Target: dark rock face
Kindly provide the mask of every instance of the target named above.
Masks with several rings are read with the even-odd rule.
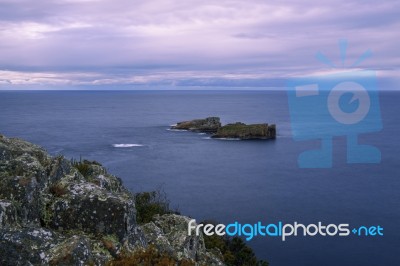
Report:
[[[44,262],[48,253],[57,243],[60,239],[59,236],[50,230],[34,228],[2,228],[0,231],[0,265],[31,265],[29,264],[39,265]]]
[[[177,125],[171,127],[171,129],[187,130],[196,132],[213,133],[217,132],[217,130],[221,127],[220,118],[218,117],[208,117],[204,119],[197,119],[189,121],[178,122]]]
[[[72,162],[60,157],[51,157],[40,147],[18,139],[5,137],[0,134],[0,265],[103,265],[120,254],[122,250],[129,252],[146,248],[149,242],[154,243],[161,247],[161,242],[166,236],[167,232],[161,232],[158,239],[154,239],[152,233],[146,234],[136,222],[136,211],[134,197],[122,184],[120,179],[108,173],[99,163],[87,161],[79,162]],[[218,257],[208,256],[201,237],[196,237],[195,241],[201,243],[192,251],[197,253],[199,257],[194,257],[189,253],[182,256],[199,264],[218,265],[205,263],[209,260],[219,262]],[[184,235],[188,228],[176,227],[177,231]],[[170,251],[179,253],[177,246]],[[182,216],[177,216],[181,219],[189,219]]]
[[[228,124],[218,129],[217,133],[212,136],[212,138],[236,138],[244,140],[257,139],[272,139],[276,137],[276,129],[275,125],[261,124],[252,124],[248,125],[239,122],[234,124]]]
[[[15,210],[15,219],[23,223],[33,225],[38,225],[40,221],[40,217],[39,212],[41,203],[39,195],[41,190],[45,188],[46,182],[47,171],[45,166],[49,159],[46,152],[39,147],[17,139],[8,139],[3,136],[0,140],[0,199],[8,201],[10,205],[7,209],[12,208]]]
[[[83,184],[81,185],[73,186],[73,189],[80,190],[81,193],[87,193],[89,194],[77,195],[69,199],[63,198],[55,200],[51,206],[47,211],[54,213],[48,226],[57,230],[66,230],[77,229],[88,233],[115,234],[121,242],[136,227],[134,202],[128,198],[122,200],[120,198],[103,191],[93,191],[93,184]],[[89,193],[94,192],[93,195]]]
[[[107,173],[103,167],[89,162],[85,165],[88,170],[84,177],[71,162],[61,157],[52,158],[40,147],[21,140],[2,137],[0,143],[0,232],[3,236],[0,245],[0,253],[10,253],[16,256],[8,256],[8,261],[3,261],[2,265],[13,265],[16,260],[20,265],[33,264],[75,265],[105,261],[98,253],[92,252],[95,241],[88,234],[114,235],[119,242],[126,243],[128,249],[133,249],[136,245],[145,246],[146,241],[144,236],[139,232],[136,222],[136,212],[133,195],[123,187],[119,179]],[[35,251],[36,246],[42,247]],[[33,257],[28,255],[34,253]]]
[[[4,228],[0,230],[0,265],[86,265],[90,263],[97,265],[105,264],[109,258],[99,252],[92,252],[95,245],[94,241],[85,236],[79,236],[75,235],[71,237],[66,237],[56,232],[41,228],[24,228],[18,229]]]

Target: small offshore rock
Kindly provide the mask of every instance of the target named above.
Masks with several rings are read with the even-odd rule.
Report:
[[[208,117],[204,119],[197,119],[189,121],[178,122],[176,125],[172,126],[171,125],[171,129],[186,130],[197,132],[210,133],[215,133],[221,127],[220,118],[218,117]]]

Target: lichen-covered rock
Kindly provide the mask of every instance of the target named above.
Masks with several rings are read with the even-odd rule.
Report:
[[[15,138],[6,138],[3,136],[0,140],[0,199],[11,201],[16,209],[20,223],[21,222],[32,225],[38,225],[40,221],[40,215],[38,211],[40,208],[40,193],[45,187],[47,179],[47,171],[46,167],[50,158],[44,150],[38,146],[29,143]]]
[[[188,218],[176,215],[161,217],[152,224],[141,227],[137,225],[134,197],[122,184],[120,179],[110,174],[98,162],[82,161],[69,161],[61,156],[51,157],[40,147],[21,140],[0,135],[0,265],[104,265],[122,253],[133,252],[147,247],[148,243],[155,243],[161,251],[167,251],[177,258],[186,258],[201,262],[205,265],[221,265],[218,256],[205,250],[203,238],[185,236],[188,228],[184,226]],[[143,228],[147,230],[144,234]]]
[[[133,197],[128,193],[113,193],[92,183],[66,184],[66,193],[55,198],[48,209],[52,214],[51,220],[49,226],[54,229],[65,230],[76,229],[89,233],[114,234],[118,236],[119,240],[123,240],[136,228],[136,218],[135,220],[136,211]]]
[[[247,125],[238,121],[237,123],[225,125],[219,128],[217,132],[211,138],[235,138],[244,140],[255,139],[272,139],[276,137],[276,125],[260,124],[253,124]]]
[[[59,156],[58,157],[52,158],[50,164],[48,168],[49,175],[48,176],[49,183],[52,184],[59,182],[61,179],[71,181],[84,181],[84,178],[75,167],[72,166],[70,161],[66,160],[63,156]]]
[[[84,235],[75,235],[68,237],[51,230],[40,228],[23,228],[21,229],[0,229],[0,265],[86,265],[90,264],[97,265],[103,265],[112,258],[107,251],[95,248],[97,242]]]
[[[9,228],[7,229],[0,229],[0,265],[42,265],[48,263],[48,251],[52,248],[56,246],[58,242],[62,240],[60,236],[49,230],[41,228],[31,228],[13,229]]]
[[[0,265],[15,265],[15,260],[22,265],[32,264],[77,265],[85,265],[94,261],[101,265],[114,256],[123,248],[129,250],[146,246],[146,242],[136,222],[136,210],[133,196],[128,190],[124,188],[120,179],[111,175],[98,163],[86,161],[77,163],[72,162],[60,156],[56,157],[51,157],[40,147],[18,139],[7,138],[3,136],[0,139],[0,228],[2,235],[0,245],[0,254],[13,254],[9,259],[1,261]],[[110,249],[102,239],[111,235],[118,241],[114,249]]]
[[[2,228],[14,226],[14,227],[20,223],[20,220],[17,212],[17,208],[16,207],[12,201],[0,199],[0,228]]]
[[[45,165],[49,158],[49,156],[45,150],[39,146],[17,138],[7,138],[4,136],[0,136],[0,161],[3,163],[23,155],[28,155],[36,159],[43,165]]]
[[[74,236],[68,238],[61,242],[56,246],[50,249],[47,253],[46,258],[46,262],[50,265],[64,266],[73,265],[86,265],[90,264],[95,265],[104,264],[110,257],[107,252],[101,253],[103,252],[94,249],[94,244],[92,240],[85,236],[74,235]]]
[[[153,221],[142,226],[143,231],[147,239],[149,244],[155,245],[160,251],[165,252],[177,260],[188,259],[199,265],[224,265],[222,261],[222,255],[218,256],[206,250],[202,234],[197,237],[194,233],[188,236],[188,224],[191,219],[184,216],[173,214],[167,214],[160,216],[155,216]]]
[[[195,119],[195,120],[179,122],[175,125],[171,127],[171,129],[188,130],[198,132],[213,133],[217,132],[218,128],[221,127],[220,118],[218,117],[208,117],[204,119]]]

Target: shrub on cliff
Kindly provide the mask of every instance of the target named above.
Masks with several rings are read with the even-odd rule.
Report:
[[[221,252],[223,256],[226,265],[231,266],[267,266],[270,264],[267,262],[262,260],[258,260],[255,254],[252,249],[248,246],[246,244],[241,238],[237,237],[230,238],[232,237],[214,235],[208,236],[204,234],[204,242],[207,250],[208,249],[218,248]],[[210,223],[209,221],[202,223]],[[214,222],[210,222],[216,224],[218,224]]]
[[[169,201],[166,196],[165,192],[161,189],[149,192],[142,192],[135,194],[135,199],[137,214],[137,224],[144,224],[152,221],[153,216],[157,214],[161,215],[166,214],[171,214],[173,213],[178,214],[178,211],[174,211],[170,209]]]
[[[71,163],[84,177],[88,177],[91,173],[91,166],[94,165],[101,166],[101,164],[100,163],[96,161],[82,160],[82,158],[78,161],[74,159],[71,159]]]

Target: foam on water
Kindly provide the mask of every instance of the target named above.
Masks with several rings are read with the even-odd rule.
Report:
[[[179,132],[183,131],[187,131],[189,130],[181,129],[173,129],[169,128],[165,130],[170,131],[175,131]]]
[[[238,141],[242,139],[239,138],[213,138],[217,140],[232,141]]]
[[[116,148],[122,148],[137,147],[141,147],[145,145],[139,144],[113,144],[112,146]]]

